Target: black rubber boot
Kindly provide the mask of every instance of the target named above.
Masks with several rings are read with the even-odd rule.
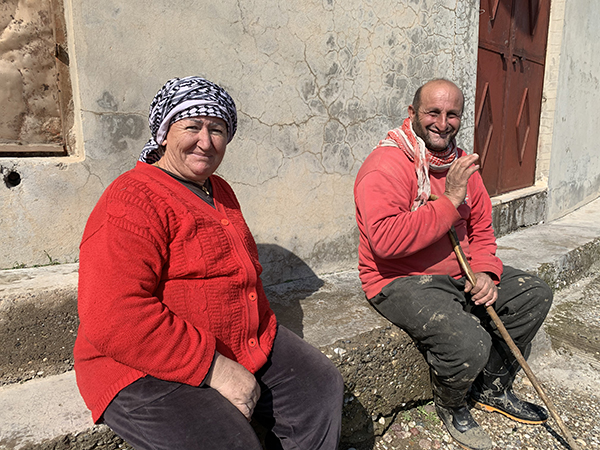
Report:
[[[488,450],[492,448],[492,443],[489,437],[485,432],[473,418],[470,413],[465,401],[465,397],[467,389],[461,390],[452,389],[441,384],[437,379],[433,373],[431,373],[432,386],[436,411],[442,421],[450,434],[461,447],[470,450]]]
[[[512,389],[512,385],[520,366],[505,343],[495,343],[492,347],[487,365],[475,381],[471,389],[470,396],[477,408],[491,412],[498,412],[518,422],[530,424],[539,424],[545,422],[548,418],[547,412],[544,408],[529,402],[521,400],[515,395]],[[525,358],[529,355],[531,346],[529,345],[521,350]]]

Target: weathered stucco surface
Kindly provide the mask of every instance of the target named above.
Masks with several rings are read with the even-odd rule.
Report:
[[[478,12],[472,2],[452,0],[379,1],[295,0],[279,2],[225,0],[209,6],[188,0],[151,0],[141,8],[135,2],[75,0],[65,2],[69,38],[70,71],[73,81],[78,153],[66,158],[32,159],[0,159],[3,177],[17,172],[21,183],[0,183],[0,267],[74,261],[85,220],[104,188],[119,174],[132,167],[147,137],[147,110],[152,97],[169,77],[200,74],[224,86],[234,98],[239,110],[239,129],[218,172],[233,185],[260,248],[267,284],[297,277],[355,267],[357,239],[352,191],[355,174],[365,157],[389,129],[399,125],[418,85],[431,78],[444,76],[456,81],[467,93],[466,115],[459,142],[470,152],[472,139]]]
[[[62,129],[58,98],[57,70],[55,66],[54,51],[55,46],[51,6],[49,1],[39,2],[28,0],[3,0],[0,7],[0,103],[2,110],[0,117],[0,145],[9,143],[44,144],[62,142]]]
[[[560,65],[556,91],[553,138],[548,183],[549,193],[548,200],[548,220],[558,218],[598,197],[600,190],[600,155],[597,147],[596,136],[598,124],[595,112],[600,101],[600,55],[597,50],[600,34],[598,23],[600,8],[597,2],[588,2],[584,0],[567,1],[564,7],[564,26],[562,40]]]

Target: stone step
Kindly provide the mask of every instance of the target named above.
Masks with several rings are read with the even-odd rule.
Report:
[[[68,449],[117,448],[119,440],[105,427],[93,427],[89,414],[78,394],[73,373],[71,351],[77,324],[76,301],[77,264],[37,268],[0,271],[0,337],[4,344],[0,353],[0,437],[0,449]],[[392,327],[368,306],[364,298],[356,270],[267,287],[267,293],[280,322],[320,349],[338,366],[344,377],[346,385],[343,440],[348,443],[369,439],[393,412],[411,403],[431,398],[425,362],[406,334]],[[498,239],[498,253],[505,263],[540,275],[556,289],[569,284],[585,273],[600,257],[600,199],[561,219],[521,230]]]
[[[72,369],[72,349],[78,325],[77,308],[77,263],[36,268],[0,271],[0,340],[3,344],[0,350],[0,386],[12,383],[21,382],[38,377],[59,374]]]

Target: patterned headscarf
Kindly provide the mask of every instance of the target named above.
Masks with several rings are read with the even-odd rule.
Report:
[[[180,120],[191,117],[208,116],[220,118],[226,122],[228,135],[228,143],[232,140],[237,128],[237,115],[235,103],[226,91],[217,85],[203,78],[196,76],[181,78],[174,78],[166,82],[156,95],[150,105],[149,124],[152,137],[145,145],[138,160],[152,164],[156,162],[163,156],[163,149],[160,144],[164,141],[171,124]]]
[[[409,159],[414,162],[417,181],[418,192],[411,209],[413,211],[427,203],[431,194],[431,190],[429,176],[429,170],[434,171],[447,171],[458,155],[457,148],[454,138],[445,150],[432,153],[426,146],[423,140],[418,136],[414,132],[410,118],[406,118],[401,127],[389,131],[386,138],[379,143],[378,146],[392,146],[401,148]]]

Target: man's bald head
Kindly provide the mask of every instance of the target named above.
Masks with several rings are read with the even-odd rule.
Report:
[[[422,139],[429,150],[435,152],[445,151],[455,137],[460,128],[464,104],[464,97],[462,92],[453,82],[443,79],[436,79],[426,83],[418,89],[414,96],[413,103],[407,108],[415,134]]]
[[[434,89],[442,87],[447,87],[451,89],[456,89],[462,99],[461,108],[461,114],[464,107],[464,96],[462,91],[456,84],[449,80],[442,78],[437,78],[439,79],[434,79],[427,82],[418,88],[413,97],[412,105],[415,110],[418,110],[421,104],[423,90]]]

